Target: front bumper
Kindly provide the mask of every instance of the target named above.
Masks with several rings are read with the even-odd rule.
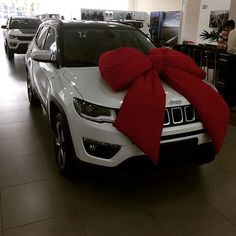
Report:
[[[28,49],[28,45],[29,45],[31,41],[26,41],[12,40],[8,40],[8,47],[10,51],[10,52],[18,54],[24,54],[26,53]]]
[[[82,161],[97,165],[109,167],[113,167],[117,166],[123,162],[133,157],[139,156],[143,156],[144,154],[141,150],[136,147],[129,139],[109,123],[99,123],[87,120],[79,116],[71,104],[66,111],[70,130],[75,150],[76,156]],[[199,122],[190,124],[172,127],[164,128],[162,134],[161,147],[160,152],[160,156],[162,159],[167,155],[164,149],[166,149],[170,151],[168,155],[172,156],[176,156],[176,147],[181,147],[180,152],[184,153],[188,148],[188,144],[189,140],[195,140],[192,151],[196,153],[195,148],[201,150],[199,149],[205,145],[203,144],[212,144],[210,139],[204,130],[202,124]],[[113,145],[120,146],[120,148],[115,155],[110,158],[102,158],[89,154],[86,150],[84,143],[84,139],[92,140],[99,142]],[[191,155],[189,151],[189,158],[191,158]],[[181,143],[184,145],[177,145]],[[185,144],[187,146],[184,148]]]

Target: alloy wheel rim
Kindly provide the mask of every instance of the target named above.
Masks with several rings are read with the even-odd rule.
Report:
[[[64,169],[65,168],[66,160],[65,142],[64,132],[62,124],[59,120],[56,124],[55,137],[56,149],[56,153],[57,161],[59,165],[60,169]]]

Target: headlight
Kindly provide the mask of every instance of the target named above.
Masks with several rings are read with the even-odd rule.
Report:
[[[86,102],[80,99],[76,98],[74,98],[73,101],[74,106],[79,115],[84,118],[90,120],[97,122],[106,122],[110,123],[114,122],[115,118],[115,110],[105,107]]]
[[[9,38],[12,39],[17,39],[17,36],[11,35],[9,35]]]

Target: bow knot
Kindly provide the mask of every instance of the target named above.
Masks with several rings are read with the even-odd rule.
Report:
[[[199,67],[194,62],[191,58],[184,54],[171,49],[163,48],[155,48],[150,50],[146,55],[134,48],[120,48],[104,53],[99,60],[99,69],[104,80],[111,86],[114,91],[128,90],[118,115],[113,125],[128,137],[155,163],[157,162],[164,119],[165,107],[165,93],[160,79],[164,80],[173,88],[185,97],[194,107],[198,113],[202,122],[213,142],[215,147],[215,151],[219,152],[224,140],[228,125],[228,117],[229,113],[228,108],[222,97],[213,89],[208,85],[202,81],[205,77],[205,72]]]

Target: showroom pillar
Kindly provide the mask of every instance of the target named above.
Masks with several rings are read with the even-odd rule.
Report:
[[[230,11],[229,15],[229,19],[234,19],[236,22],[236,0],[231,0]]]
[[[201,0],[183,0],[182,5],[183,3],[183,12],[182,25],[181,30],[182,28],[181,36],[181,41],[180,39],[181,42],[185,41],[183,40],[196,42],[197,38],[199,17],[200,12]]]
[[[133,11],[137,11],[137,0],[129,0],[128,3],[128,10]]]

